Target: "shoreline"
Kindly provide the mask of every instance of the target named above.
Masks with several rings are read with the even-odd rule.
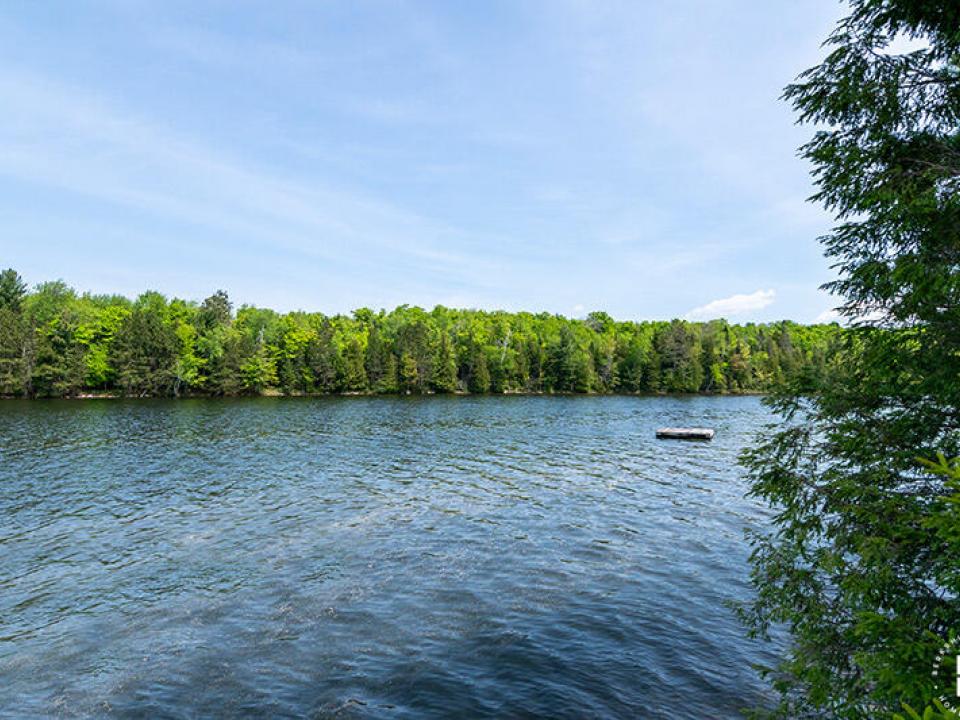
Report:
[[[422,393],[382,393],[353,391],[334,393],[284,393],[277,390],[259,393],[222,395],[202,393],[188,393],[176,395],[148,395],[140,396],[111,393],[82,393],[66,396],[39,396],[35,397],[0,395],[0,401],[40,401],[59,400],[80,401],[103,400],[162,400],[272,398],[430,398],[457,397],[634,397],[638,398],[673,397],[743,397],[754,396],[758,397],[768,395],[770,391],[751,391],[716,393],[699,392],[695,393],[612,393],[578,392],[512,391],[500,393],[473,393],[460,391],[447,393],[426,392]]]

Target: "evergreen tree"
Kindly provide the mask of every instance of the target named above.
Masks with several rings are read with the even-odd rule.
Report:
[[[11,268],[0,271],[0,309],[6,309],[16,313],[20,311],[22,302],[27,290],[26,286],[17,272]]]
[[[116,369],[119,388],[125,395],[142,396],[175,394],[177,387],[177,365],[180,343],[174,327],[164,319],[166,305],[165,300],[156,293],[148,293],[141,297],[135,309],[124,319],[111,349],[111,363]]]
[[[525,389],[534,392],[539,392],[542,388],[542,384],[544,361],[544,353],[542,344],[539,338],[535,336],[531,336],[526,341],[524,345],[523,352],[527,369],[527,380],[525,384]]]
[[[25,382],[27,331],[26,323],[21,311],[22,302],[26,292],[26,287],[16,270],[9,268],[0,272],[0,395],[18,395],[26,393],[30,383]]]
[[[426,392],[433,370],[433,352],[430,346],[430,333],[427,324],[428,320],[422,316],[422,311],[416,312],[420,309],[405,310],[402,316],[409,316],[409,321],[400,323],[397,335],[397,355],[399,359],[399,367],[401,386],[405,392]]]
[[[380,392],[384,391],[381,382],[386,372],[386,348],[381,339],[380,331],[377,324],[371,320],[368,333],[368,338],[364,361],[366,375],[371,388]]]
[[[558,340],[551,346],[548,352],[546,384],[550,390],[565,392],[589,392],[591,388],[591,374],[592,364],[588,355],[579,344],[572,329],[565,324],[561,329]]]
[[[846,336],[845,348],[829,360],[815,344],[808,365],[818,393],[808,397],[799,384],[775,401],[786,428],[745,456],[754,493],[778,509],[773,532],[754,538],[753,573],[759,598],[742,612],[754,631],[762,635],[771,623],[784,624],[793,635],[785,658],[773,674],[782,697],[778,718],[880,718],[900,709],[901,700],[922,708],[932,697],[930,670],[936,650],[960,625],[960,557],[934,522],[953,491],[944,476],[923,473],[916,458],[960,453],[960,193],[960,3],[913,0],[851,0],[849,14],[830,37],[828,57],[785,91],[802,120],[822,127],[802,151],[813,162],[819,200],[838,217],[838,225],[822,240],[841,277],[827,287],[842,298],[842,312],[858,327]],[[904,36],[920,41],[917,49],[899,54],[890,44]]]
[[[471,393],[487,393],[490,389],[490,375],[488,367],[486,354],[482,347],[478,346],[473,349],[470,361],[469,370],[468,387]]]
[[[319,329],[310,335],[304,351],[306,364],[312,377],[308,387],[311,392],[331,393],[338,392],[343,389],[343,381],[344,369],[342,358],[334,339],[333,327],[329,319],[325,317],[321,322]]]
[[[8,306],[0,308],[0,395],[4,396],[25,394],[28,390],[25,382],[25,370],[26,330],[24,320],[21,314]]]
[[[442,332],[438,344],[436,357],[434,363],[434,375],[432,381],[432,388],[438,392],[449,393],[457,391],[457,366],[451,342],[447,334]]]
[[[661,360],[661,381],[665,390],[669,392],[698,392],[703,382],[704,374],[698,336],[685,321],[675,320],[657,339],[658,354]]]
[[[383,373],[376,387],[377,392],[389,394],[400,392],[400,384],[398,362],[396,356],[391,352],[385,349],[383,364]]]
[[[211,296],[205,299],[202,303],[197,314],[201,325],[208,328],[220,325],[229,325],[232,319],[232,304],[226,291],[218,290]]]
[[[353,392],[368,390],[366,370],[364,365],[365,359],[364,349],[359,338],[355,337],[349,340],[342,355],[343,359],[344,389]]]

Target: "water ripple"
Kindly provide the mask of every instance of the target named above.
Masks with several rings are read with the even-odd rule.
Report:
[[[755,398],[362,398],[0,403],[0,717],[156,717],[249,716],[337,718],[525,717],[576,718],[733,718],[741,708],[765,701],[751,664],[770,661],[769,651],[745,639],[725,603],[748,597],[743,529],[763,524],[770,514],[747,499],[735,463],[738,451],[770,417]],[[654,428],[662,425],[712,425],[719,431],[712,444],[655,441]]]

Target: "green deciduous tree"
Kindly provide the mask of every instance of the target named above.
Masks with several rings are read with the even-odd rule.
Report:
[[[0,310],[0,395],[67,395],[90,391],[145,395],[209,394],[226,395],[279,391],[291,394],[355,392],[564,392],[714,392],[766,390],[779,381],[804,382],[805,387],[822,374],[831,341],[841,334],[836,326],[809,328],[788,323],[771,326],[650,322],[617,322],[601,311],[579,321],[548,314],[513,313],[402,306],[390,312],[359,309],[350,316],[297,312],[283,314],[244,305],[235,312],[226,292],[220,290],[198,304],[146,292],[135,303],[118,296],[78,295],[62,282],[45,283],[26,293],[15,273],[7,273],[10,300]]]

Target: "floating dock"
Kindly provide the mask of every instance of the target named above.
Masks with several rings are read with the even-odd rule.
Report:
[[[710,428],[661,428],[656,431],[656,438],[661,439],[705,440],[712,440],[716,432]]]

